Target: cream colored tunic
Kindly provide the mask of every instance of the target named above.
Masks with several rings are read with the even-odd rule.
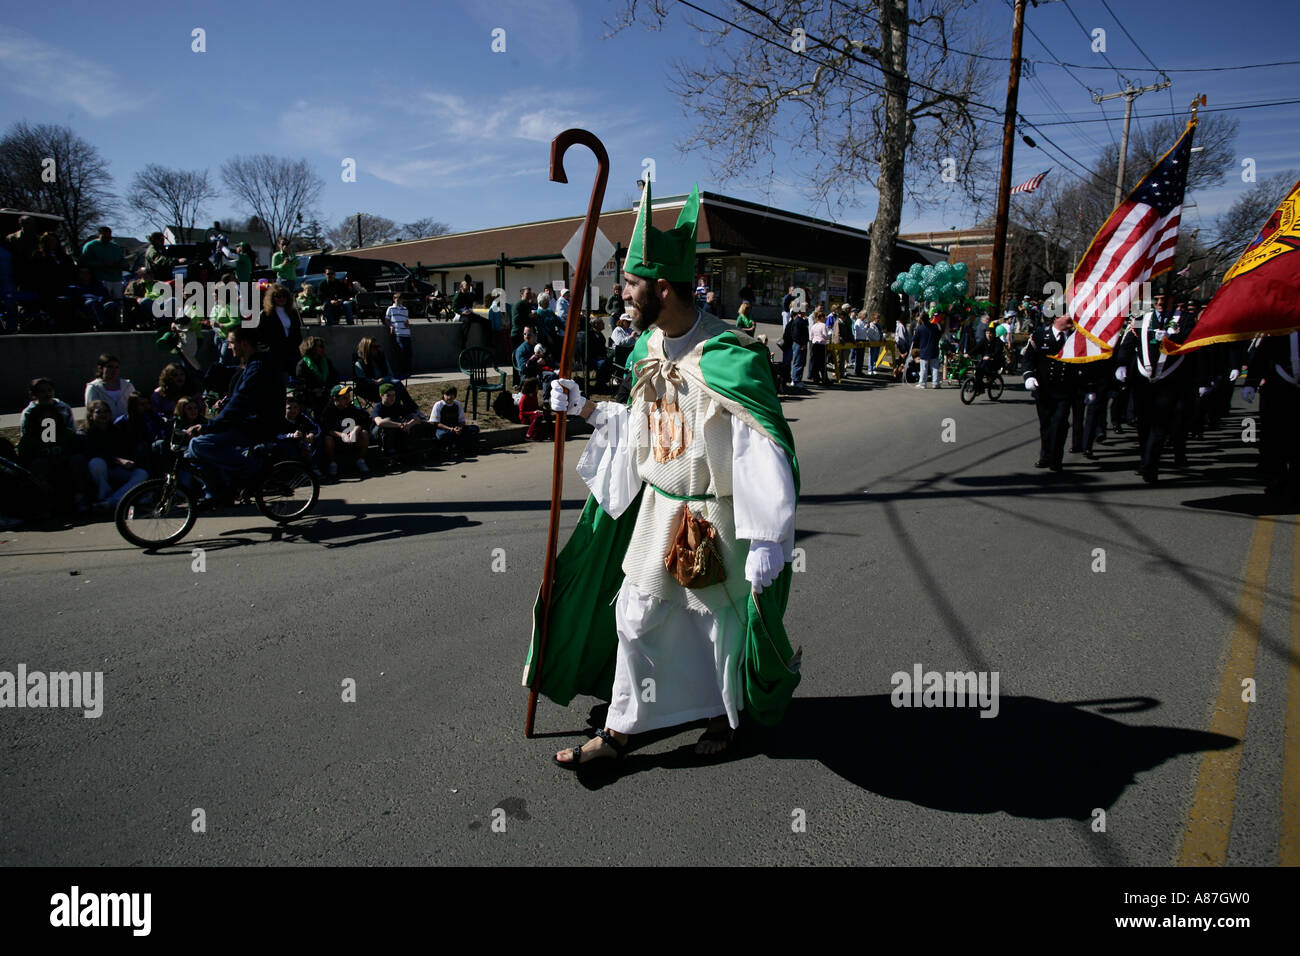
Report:
[[[616,606],[619,646],[608,727],[623,733],[641,732],[726,713],[735,728],[743,705],[738,665],[745,634],[745,608],[751,587],[743,573],[750,539],[781,543],[787,562],[793,553],[794,478],[784,453],[739,406],[723,407],[703,388],[698,360],[705,341],[730,327],[703,313],[689,333],[669,341],[657,330],[650,332],[646,359],[639,362],[631,407],[603,402],[590,420],[597,427],[577,467],[604,510],[618,518],[643,484],[647,485],[622,567],[626,575]],[[715,526],[727,577],[724,583],[700,589],[683,589],[665,569],[663,559],[683,502],[670,496],[713,496],[684,503]]]

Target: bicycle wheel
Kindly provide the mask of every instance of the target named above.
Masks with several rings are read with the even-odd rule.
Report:
[[[188,493],[177,485],[170,486],[163,478],[145,481],[133,488],[119,501],[115,513],[115,525],[123,538],[139,547],[150,549],[173,544],[181,540],[193,527],[197,519],[195,504]]]
[[[961,384],[960,398],[963,404],[969,405],[976,399],[976,384],[973,377],[967,377]]]
[[[282,461],[273,465],[256,489],[255,499],[258,509],[268,518],[279,523],[286,523],[306,515],[315,505],[319,497],[319,482],[306,466],[296,461]]]
[[[992,379],[987,388],[987,392],[991,401],[997,401],[1001,398],[1004,388],[1004,382],[1001,375],[995,375]]]

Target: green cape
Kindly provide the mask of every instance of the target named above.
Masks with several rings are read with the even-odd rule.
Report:
[[[644,488],[621,517],[614,519],[589,495],[574,532],[557,557],[547,647],[539,692],[564,707],[580,694],[610,700],[618,645],[613,601],[625,577],[621,565],[634,528]],[[783,623],[791,582],[792,565],[787,563],[773,583],[747,602],[747,631],[741,665],[744,711],[762,725],[779,723],[800,679],[801,651],[793,654]],[[793,474],[796,497],[801,483],[792,435],[773,386],[766,347],[729,329],[705,341],[700,364],[706,387],[722,405],[742,406],[787,455]],[[534,678],[536,644],[541,632],[540,596],[534,608],[534,626],[525,666],[524,685],[530,686]],[[647,354],[650,335],[642,335],[628,360],[628,368]]]

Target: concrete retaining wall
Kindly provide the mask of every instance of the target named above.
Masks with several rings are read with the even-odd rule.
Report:
[[[152,391],[162,368],[173,359],[156,348],[153,332],[108,332],[71,334],[11,335],[0,337],[0,413],[17,413],[28,403],[27,387],[32,377],[43,376],[55,380],[59,397],[74,407],[81,405],[86,383],[96,377],[95,360],[102,353],[116,354],[121,360],[122,372],[140,391]],[[416,320],[412,322],[413,372],[455,371],[458,367],[461,329],[460,323],[444,322],[429,323]],[[304,328],[304,337],[318,335],[326,341],[328,356],[345,380],[351,379],[352,354],[361,338],[369,336],[381,341],[391,364],[395,357],[388,333],[382,325],[365,325]],[[204,368],[215,359],[215,348],[206,334],[196,360]],[[472,328],[468,345],[486,345],[482,324]]]

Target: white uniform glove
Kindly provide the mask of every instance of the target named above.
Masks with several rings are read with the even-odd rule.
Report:
[[[1032,376],[1027,376],[1024,380],[1025,389],[1032,392],[1038,388],[1038,381]]]
[[[1121,366],[1115,369],[1115,376],[1116,380],[1122,383],[1126,382],[1127,371],[1126,367]]]
[[[1208,391],[1207,387],[1202,386],[1198,388],[1198,396],[1204,396]]]
[[[1244,386],[1241,391],[1242,400],[1249,404],[1254,402],[1257,392],[1256,388],[1249,386]]]
[[[1166,335],[1166,331],[1157,329],[1152,334],[1152,339],[1155,341],[1161,341]]]
[[[784,565],[784,557],[780,545],[774,542],[755,540],[751,542],[745,568],[745,577],[751,584],[755,593],[759,593],[774,581]]]
[[[1235,382],[1240,375],[1242,371],[1238,368],[1233,368],[1230,372],[1228,376],[1230,382]]]
[[[578,386],[573,380],[556,378],[551,384],[550,406],[554,412],[565,412],[571,409],[576,413],[580,413],[586,403],[586,399],[582,395]]]

